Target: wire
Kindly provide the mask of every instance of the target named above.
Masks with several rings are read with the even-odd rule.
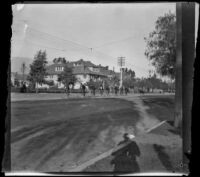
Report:
[[[49,36],[52,36],[53,38],[67,42],[69,42],[82,47],[86,48],[91,50],[92,49],[88,47],[78,43],[70,40],[64,39],[61,38],[48,33],[37,30],[31,27],[28,28],[30,29],[37,32],[45,34]]]
[[[53,37],[54,39],[61,40],[67,42],[69,42],[81,47],[86,48],[90,50],[91,50],[91,47],[88,47],[79,43],[66,39],[61,38],[57,36],[53,35],[49,33],[38,30],[32,27],[31,28],[29,24],[28,29],[29,30],[30,29],[31,30],[45,35]],[[26,22],[17,21],[19,22],[15,22],[15,23],[19,23],[23,24]],[[48,38],[51,40],[53,39]]]
[[[118,59],[110,55],[106,54],[105,53],[95,49],[96,48],[99,48],[106,45],[110,45],[114,43],[117,43],[118,42],[127,40],[131,38],[134,38],[134,36],[129,37],[121,40],[111,42],[103,44],[103,45],[95,47],[95,48],[91,48],[86,46],[70,40],[64,39],[61,38],[51,34],[38,30],[29,26],[28,29],[32,29],[30,30],[41,33],[46,35],[49,36],[53,37],[54,39],[61,40],[63,41],[72,43],[78,46],[80,46],[90,50],[91,52],[95,51],[94,52],[102,54],[110,58],[116,59]],[[30,43],[34,45],[43,47],[56,50],[63,51],[70,51],[68,50],[55,48],[47,46],[41,45],[28,41]],[[134,65],[130,63],[126,63],[128,64],[144,71],[144,70],[148,70],[141,67]],[[51,40],[50,37],[49,39]]]
[[[63,51],[68,51],[64,49],[60,49],[51,47],[38,44],[32,42],[26,39],[24,41],[22,40],[15,40],[18,41],[27,42],[33,45],[42,47],[56,50]]]
[[[135,36],[131,36],[120,40],[110,42],[102,44],[102,45],[94,47],[91,49],[100,48],[104,46],[112,45],[114,43],[119,43],[119,42],[128,40],[132,38],[135,38]]]

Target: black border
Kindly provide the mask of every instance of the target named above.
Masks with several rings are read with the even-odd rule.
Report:
[[[2,51],[6,53],[2,59],[4,63],[3,66],[1,63],[0,76],[1,102],[0,113],[2,116],[0,125],[2,126],[1,131],[1,139],[2,143],[0,147],[0,156],[2,160],[1,167],[1,171],[9,172],[11,170],[10,149],[10,68],[10,42],[12,34],[12,28],[11,30],[12,20],[12,9],[11,5],[17,3],[28,3],[26,4],[33,3],[52,3],[50,4],[59,3],[134,3],[138,3],[142,1],[133,1],[129,0],[121,1],[97,1],[90,0],[86,1],[23,1],[17,1],[9,2],[6,6],[2,7],[7,10],[8,16],[8,20],[6,24],[6,27],[2,34],[5,40],[2,45],[7,49]],[[199,44],[199,28],[198,30],[196,50],[196,55],[194,65],[193,93],[192,112],[191,110],[192,118],[192,129],[199,125],[194,121],[197,121],[199,116],[197,111],[199,107],[200,103],[200,85],[199,87],[200,79],[200,70],[199,53],[200,49]],[[192,154],[188,154],[189,161],[190,175],[192,175],[194,171],[193,172],[192,168],[194,157],[195,147],[194,137],[192,133]],[[77,174],[90,175],[117,175],[113,173],[106,173],[101,173],[46,173],[48,174],[79,175]],[[176,1],[163,1],[160,3],[167,2],[178,2]],[[4,142],[6,147],[4,153],[4,145],[3,147]],[[154,1],[144,1],[147,2],[156,2]],[[183,90],[186,94],[188,92]]]

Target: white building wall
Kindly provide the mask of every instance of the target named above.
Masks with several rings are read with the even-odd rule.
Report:
[[[78,74],[80,75],[76,75],[77,80],[82,83],[84,84],[90,80],[90,76],[88,75]]]
[[[90,75],[88,75],[78,74],[77,76],[76,74],[77,81],[74,86],[74,89],[80,89],[81,85],[81,82],[83,84],[87,83],[90,79]]]
[[[48,75],[48,77],[47,75],[45,79],[49,81],[53,80],[56,85],[58,82],[58,76],[56,75]]]
[[[49,88],[49,85],[45,84],[42,84],[36,83],[36,88]]]
[[[90,79],[90,75],[88,75],[78,74],[77,76],[76,74],[77,81],[74,86],[74,89],[79,89],[81,85],[81,83],[83,84],[87,83]],[[63,83],[56,81],[58,80],[58,76],[56,75],[47,75],[45,79],[49,81],[53,80],[55,82],[53,83],[59,87],[57,88],[64,88],[64,84],[61,84]]]
[[[62,84],[62,83],[58,81],[58,75],[48,75],[48,77],[47,75],[45,79],[49,81],[54,81],[54,84],[58,86],[58,88],[64,88],[64,84]]]

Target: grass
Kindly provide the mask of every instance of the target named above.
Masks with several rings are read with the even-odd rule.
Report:
[[[141,97],[145,106],[147,106],[150,108],[147,111],[148,113],[153,115],[158,119],[162,121],[166,120],[169,121],[173,121],[174,117],[174,104],[175,104],[174,100],[174,96],[143,96],[145,97]]]

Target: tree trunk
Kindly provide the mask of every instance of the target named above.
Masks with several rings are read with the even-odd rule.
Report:
[[[35,86],[35,90],[37,94],[38,92],[38,83],[36,81]]]

